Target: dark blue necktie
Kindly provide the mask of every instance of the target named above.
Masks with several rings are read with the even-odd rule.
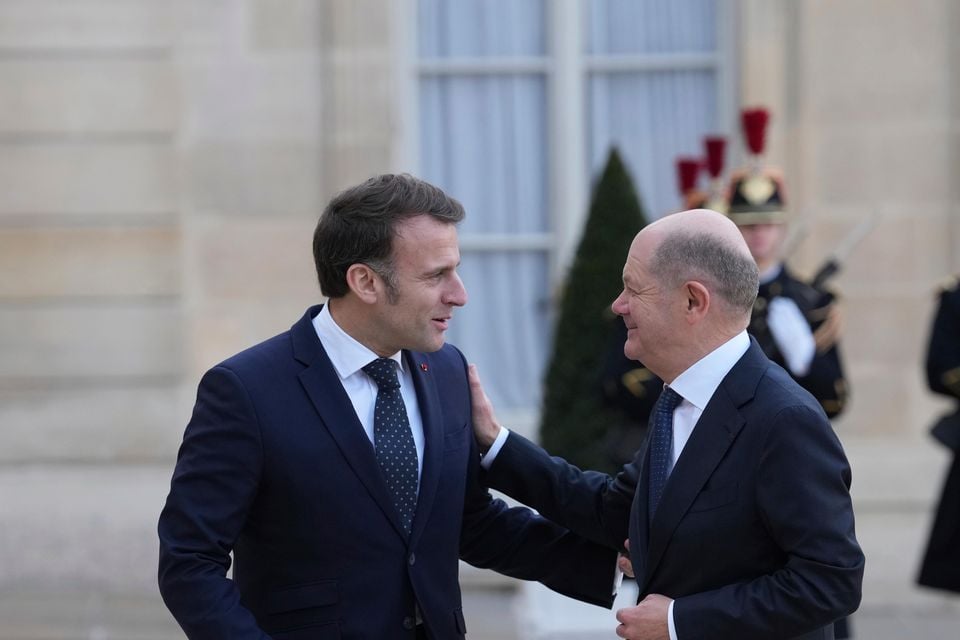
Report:
[[[654,407],[653,414],[653,428],[650,445],[648,510],[649,522],[652,522],[654,514],[659,503],[669,472],[672,458],[673,440],[673,412],[683,398],[670,388],[665,386]]]
[[[405,531],[409,534],[416,507],[418,480],[418,462],[417,453],[406,410],[400,390],[395,361],[388,358],[378,358],[362,368],[364,372],[377,383],[378,389],[375,405],[374,424],[374,440],[377,459]]]

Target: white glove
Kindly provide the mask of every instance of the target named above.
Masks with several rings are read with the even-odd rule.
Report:
[[[796,304],[792,299],[781,297],[775,297],[769,302],[767,322],[774,340],[783,356],[787,367],[794,376],[801,377],[808,373],[816,350],[815,340],[809,324]]]

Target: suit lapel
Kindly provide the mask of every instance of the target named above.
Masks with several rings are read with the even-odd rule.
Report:
[[[751,337],[751,347],[724,378],[702,413],[667,482],[657,511],[651,524],[646,556],[644,580],[640,585],[643,593],[663,554],[675,529],[737,437],[746,422],[738,408],[752,398],[758,381],[769,362],[755,342]],[[639,494],[645,495],[637,500],[646,509],[647,482],[644,474]],[[634,520],[646,519],[635,513]]]
[[[416,544],[428,518],[439,483],[442,469],[443,443],[443,419],[435,380],[428,367],[429,359],[425,354],[414,352],[404,352],[405,362],[412,372],[424,433],[424,457],[420,480],[417,507],[412,526],[411,537],[411,546]]]
[[[651,526],[647,558],[647,579],[653,574],[672,535],[678,524],[706,483],[736,437],[745,422],[720,386],[701,416],[664,488],[663,494]]]
[[[291,330],[295,358],[307,366],[299,375],[299,379],[325,427],[332,437],[346,460],[378,505],[402,536],[406,536],[376,459],[375,451],[361,424],[333,366],[316,334],[311,319],[320,311],[320,306],[310,308],[307,313]]]

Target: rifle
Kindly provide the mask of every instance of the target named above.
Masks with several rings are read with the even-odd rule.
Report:
[[[863,220],[846,235],[832,254],[817,271],[811,282],[811,286],[816,289],[822,289],[824,284],[838,273],[853,250],[879,223],[881,217],[878,213]]]

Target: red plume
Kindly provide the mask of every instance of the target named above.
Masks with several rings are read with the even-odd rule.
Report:
[[[676,164],[679,190],[681,195],[685,195],[696,188],[697,180],[701,162],[698,158],[682,157],[677,159]]]
[[[758,155],[764,152],[766,127],[769,120],[769,112],[764,108],[755,108],[751,109],[744,109],[741,114],[743,130],[748,148],[754,154]]]
[[[724,158],[726,139],[721,136],[708,136],[704,138],[706,158],[706,167],[708,172],[712,178],[716,179],[722,174],[724,166]]]

